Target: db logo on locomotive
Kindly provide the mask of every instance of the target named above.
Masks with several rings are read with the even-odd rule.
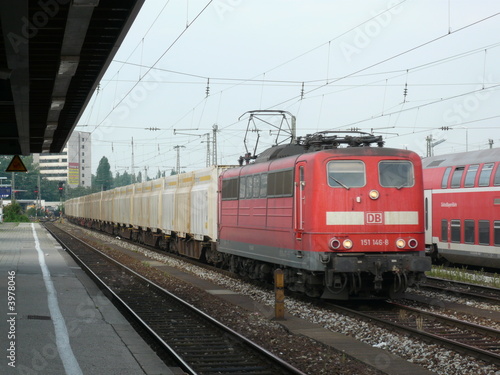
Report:
[[[368,224],[383,224],[383,213],[381,212],[367,212],[365,218],[365,222]]]

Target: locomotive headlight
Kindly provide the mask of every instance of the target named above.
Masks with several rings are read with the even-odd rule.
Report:
[[[341,244],[339,240],[335,238],[332,238],[330,241],[329,245],[332,250],[335,250],[340,248]]]
[[[351,249],[353,245],[352,241],[349,239],[345,239],[347,240],[344,240],[342,244],[345,249]]]
[[[369,197],[374,200],[378,199],[379,197],[379,192],[376,190],[371,190],[369,193]]]
[[[398,239],[396,242],[396,246],[401,249],[403,249],[404,248],[406,244],[405,240],[401,239]]]
[[[417,247],[418,245],[418,241],[415,239],[410,239],[408,242],[408,246],[413,249]]]

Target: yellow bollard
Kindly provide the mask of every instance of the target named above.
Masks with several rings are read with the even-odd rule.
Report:
[[[275,320],[285,320],[284,316],[285,312],[284,299],[285,301],[284,288],[284,272],[280,269],[276,269],[274,272],[275,296]]]

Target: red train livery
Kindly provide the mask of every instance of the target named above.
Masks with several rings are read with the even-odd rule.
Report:
[[[431,256],[435,259],[443,258],[450,262],[485,267],[500,268],[500,148],[428,157],[423,160],[425,188],[426,230],[426,242]]]
[[[383,146],[381,137],[366,135],[340,137],[323,132],[307,136],[291,144],[272,147],[259,155],[253,163],[238,167],[213,167],[119,188],[69,200],[65,204],[66,216],[76,223],[158,247],[164,250],[195,258],[258,280],[271,281],[275,268],[283,269],[288,289],[324,298],[339,299],[397,296],[419,280],[430,267],[430,258],[425,256],[422,170],[420,156],[410,151],[369,146],[373,143]]]
[[[315,296],[337,299],[397,295],[416,282],[430,266],[430,260],[425,255],[422,170],[420,156],[410,151],[368,146],[336,148],[337,139],[318,134],[301,145],[277,146],[260,155],[255,163],[224,171],[221,175],[221,187],[218,236],[218,250],[227,260],[227,255],[234,255],[229,261],[232,269],[255,278],[266,278],[276,265],[284,267],[286,287]]]

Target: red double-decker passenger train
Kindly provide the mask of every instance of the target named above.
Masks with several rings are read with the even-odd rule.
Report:
[[[329,132],[320,132],[300,139],[291,144],[275,146],[259,154],[253,162],[237,167],[216,166],[81,197],[66,202],[66,215],[77,223],[159,247],[168,251],[203,260],[257,280],[271,281],[275,269],[280,268],[284,271],[286,288],[312,296],[333,299],[370,298],[397,296],[416,283],[431,266],[429,257],[425,257],[423,185],[421,159],[416,153],[405,150],[384,148],[382,138],[367,134],[341,137]]]
[[[500,148],[435,156],[423,159],[425,191],[426,227],[426,241],[428,250],[435,261],[444,259],[449,262],[491,268],[500,268]]]

